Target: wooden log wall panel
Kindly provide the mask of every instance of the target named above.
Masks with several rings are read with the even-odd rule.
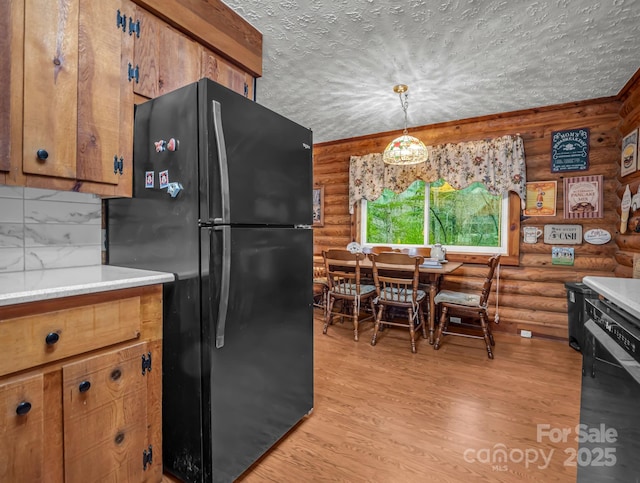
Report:
[[[633,268],[634,260],[640,258],[640,209],[629,213],[628,227],[625,235],[616,230],[615,243],[620,250],[615,258],[618,264],[615,276],[629,278],[633,277]],[[620,128],[621,138],[640,126],[640,68],[621,92],[622,104],[620,110],[621,121]],[[619,159],[617,168],[619,185],[616,191],[616,196],[618,200],[618,209],[626,186],[629,185],[632,195],[637,193],[640,186],[640,170],[624,177],[619,177],[619,167],[620,161]],[[619,219],[620,209],[615,212]]]
[[[542,230],[545,224],[581,224],[584,232],[591,228],[600,228],[608,230],[614,239],[605,245],[574,244],[575,261],[573,266],[556,266],[551,263],[551,245],[544,244],[542,236],[537,244],[524,244],[520,235],[519,266],[501,266],[498,298],[500,323],[493,330],[517,333],[521,330],[531,330],[534,335],[568,339],[568,318],[565,282],[580,282],[587,275],[614,277],[629,271],[620,270],[616,255],[623,245],[625,252],[630,252],[628,245],[637,246],[640,253],[640,240],[631,242],[616,237],[620,222],[618,210],[621,196],[619,174],[621,137],[620,126],[622,109],[634,114],[636,110],[618,98],[606,98],[431,125],[409,129],[410,133],[429,145],[470,141],[508,135],[520,134],[524,141],[528,181],[556,180],[558,184],[557,213],[555,217],[523,217],[521,226],[539,226]],[[325,249],[344,246],[352,240],[351,234],[357,220],[348,211],[348,171],[350,157],[382,151],[389,142],[399,134],[395,131],[314,145],[314,183],[325,187],[325,225],[314,229],[314,254],[319,255]],[[565,219],[563,207],[563,178],[595,174],[604,176],[604,217],[599,219]],[[553,131],[574,128],[590,128],[589,171],[551,174],[551,136]],[[466,263],[443,281],[442,288],[480,288],[487,267],[479,263]],[[495,282],[490,299],[491,321],[495,312]],[[640,95],[628,94],[626,100],[640,106]],[[631,258],[625,253],[624,260]]]

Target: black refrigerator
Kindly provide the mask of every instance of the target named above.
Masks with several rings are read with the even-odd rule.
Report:
[[[185,481],[232,482],[313,409],[312,220],[312,135],[311,131],[210,80],[203,79],[135,107],[133,198],[108,200],[106,207],[108,264],[175,273],[175,282],[165,285],[163,295],[163,462],[165,470]]]

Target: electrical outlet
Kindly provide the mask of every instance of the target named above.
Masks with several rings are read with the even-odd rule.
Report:
[[[531,338],[532,336],[532,332],[528,330],[521,330],[521,337],[527,338]]]
[[[450,317],[450,322],[453,323],[460,324],[461,322],[461,318],[459,317]]]

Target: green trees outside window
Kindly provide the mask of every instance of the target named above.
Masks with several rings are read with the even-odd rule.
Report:
[[[422,181],[415,181],[405,192],[397,194],[387,189],[376,201],[364,203],[363,230],[363,244],[401,245],[431,245],[438,243],[449,246],[464,247],[500,247],[502,242],[503,218],[507,205],[504,197],[489,194],[483,184],[475,183],[462,190],[456,190],[443,180],[428,184]],[[429,193],[428,200],[425,194],[428,187]]]

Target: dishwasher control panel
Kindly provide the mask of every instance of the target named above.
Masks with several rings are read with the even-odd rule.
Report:
[[[607,300],[592,300],[586,299],[586,306],[587,317],[592,319],[596,324],[604,330],[627,352],[632,355],[635,360],[640,361],[640,321],[636,320],[629,314]]]

